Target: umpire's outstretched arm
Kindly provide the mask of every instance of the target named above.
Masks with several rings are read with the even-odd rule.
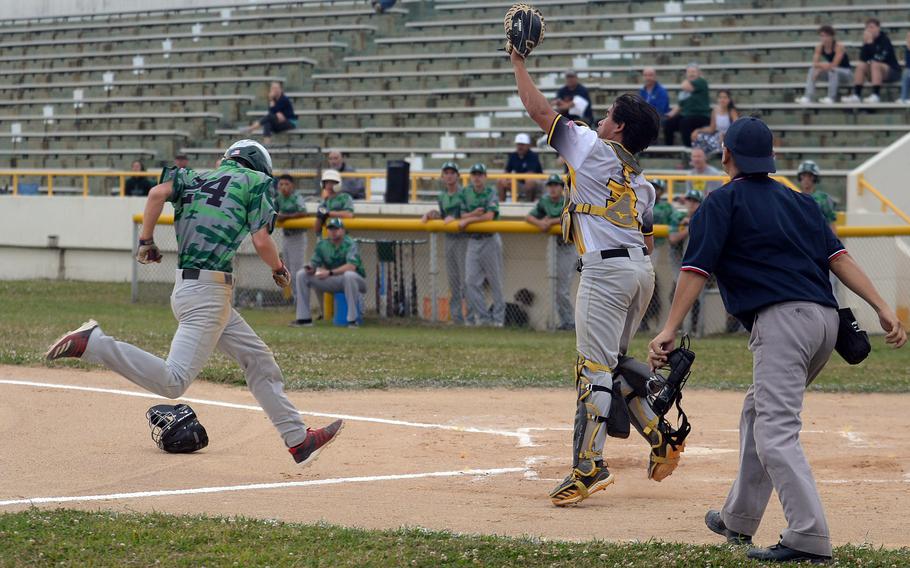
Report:
[[[544,132],[548,131],[558,115],[546,98],[535,85],[525,66],[525,59],[513,50],[511,60],[515,74],[516,82],[520,98],[526,110],[531,118]]]

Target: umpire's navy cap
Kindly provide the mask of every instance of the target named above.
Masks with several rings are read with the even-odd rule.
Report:
[[[724,137],[723,144],[732,153],[737,167],[743,174],[766,173],[776,172],[776,168],[773,147],[773,135],[767,125],[761,120],[755,117],[744,117],[735,121],[729,128]]]

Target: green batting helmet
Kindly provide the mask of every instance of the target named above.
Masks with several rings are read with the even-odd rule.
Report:
[[[240,159],[251,169],[264,173],[272,177],[272,161],[269,152],[259,143],[253,140],[245,139],[234,142],[225,152],[224,159]]]
[[[818,166],[815,162],[810,160],[806,160],[801,163],[798,168],[797,173],[798,180],[803,173],[809,173],[813,175],[817,180],[820,176],[820,170]]]

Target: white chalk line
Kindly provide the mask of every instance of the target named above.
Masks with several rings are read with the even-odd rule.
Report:
[[[301,415],[317,417],[348,420],[354,422],[363,422],[426,429],[433,429],[460,432],[492,435],[517,439],[519,447],[530,447],[534,445],[529,433],[523,429],[516,431],[510,431],[440,424],[415,422],[333,413],[325,413],[310,411],[298,411]],[[91,387],[39,382],[0,379],[0,384],[46,388],[119,395],[162,400],[168,399],[152,393],[95,387]],[[259,406],[186,397],[182,397],[177,400],[203,405],[254,411],[263,411]]]
[[[6,500],[0,501],[0,506],[27,505],[118,500],[186,495],[296,488],[301,487],[407,480],[434,478],[471,477],[483,477],[525,472],[527,468],[519,467],[506,468],[476,469],[406,474],[322,479],[302,481],[264,483],[168,490],[162,490],[94,495],[46,497]]]

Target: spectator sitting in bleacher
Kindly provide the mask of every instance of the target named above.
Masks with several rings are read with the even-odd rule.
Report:
[[[591,99],[587,88],[583,85],[579,83],[576,71],[570,69],[565,74],[565,85],[558,90],[553,104],[556,111],[567,118],[581,120],[587,123],[589,126],[593,124],[593,111]]]
[[[869,18],[866,22],[863,37],[863,45],[860,52],[859,62],[857,62],[854,77],[854,93],[841,99],[843,103],[860,103],[864,83],[867,75],[872,85],[872,94],[861,101],[872,104],[880,103],[880,91],[882,83],[889,83],[899,81],[901,74],[901,69],[896,57],[895,51],[890,39],[885,32],[881,30],[880,22],[875,18]]]
[[[354,218],[354,204],[351,195],[341,192],[342,182],[340,174],[336,170],[328,169],[323,171],[321,179],[322,193],[323,200],[317,210],[317,221],[315,227],[316,234],[321,235],[322,227],[326,220],[332,218]]]
[[[505,173],[521,174],[528,173],[543,173],[543,169],[538,155],[530,149],[531,139],[528,134],[520,133],[515,138],[516,151],[508,155]],[[536,201],[538,190],[538,185],[534,179],[520,179],[518,183],[519,201]],[[500,179],[498,185],[499,200],[503,202],[511,200],[511,179]]]
[[[278,221],[283,221],[305,217],[307,213],[303,195],[296,190],[294,178],[286,173],[278,177],[278,192],[275,198],[275,206]],[[295,229],[283,228],[283,256],[290,274],[294,275],[305,265],[305,257],[307,246],[307,237],[305,229]]]
[[[378,13],[383,13],[394,6],[397,0],[372,0],[371,4],[374,10]]]
[[[720,90],[717,96],[716,106],[712,109],[710,125],[694,130],[690,136],[694,147],[701,148],[708,155],[722,152],[723,137],[730,125],[739,117],[739,113],[732,98],[730,91],[726,90]]]
[[[348,178],[343,184],[343,192],[349,194],[355,199],[366,199],[364,178]],[[356,171],[353,167],[348,166],[341,151],[334,150],[327,153],[327,160],[330,168],[342,173],[352,173]]]
[[[184,153],[177,153],[174,157],[174,164],[177,168],[181,169],[185,169],[189,167],[189,161],[188,156]]]
[[[639,95],[658,112],[662,119],[669,113],[670,109],[669,96],[666,90],[657,80],[657,75],[655,69],[651,67],[645,67],[642,72],[643,86],[639,91]]]
[[[663,124],[664,130],[665,145],[670,146],[674,144],[675,132],[680,131],[682,145],[691,147],[691,134],[695,129],[709,125],[711,118],[711,111],[708,82],[702,77],[698,64],[692,62],[687,66],[685,79],[681,84],[681,92],[678,98],[678,104],[667,114]]]
[[[136,176],[125,179],[125,196],[147,196],[154,184],[150,178],[141,176]],[[146,170],[143,164],[140,160],[136,160],[131,163],[131,171],[136,172],[140,172]]]
[[[704,150],[699,147],[692,147],[690,154],[690,163],[692,167],[688,172],[689,175],[696,176],[713,176],[726,175],[722,171],[712,166],[708,163],[707,156]],[[718,180],[690,180],[686,185],[688,192],[696,191],[700,194],[706,195],[724,185],[724,181]]]
[[[901,91],[900,99],[899,102],[906,104],[910,104],[910,31],[908,31],[906,37],[906,45],[904,49],[905,63],[905,68],[903,72]]]
[[[263,142],[270,145],[272,135],[296,128],[297,118],[290,100],[284,93],[282,83],[276,80],[270,84],[268,95],[269,108],[266,115],[246,128],[247,133],[254,132],[260,125],[262,128]]]
[[[837,100],[837,92],[840,83],[848,84],[853,76],[849,58],[843,45],[837,42],[834,28],[829,25],[824,25],[819,28],[820,43],[815,46],[812,65],[808,71],[804,95],[796,99],[796,103],[805,104],[811,103],[815,95],[815,84],[817,80],[828,81],[827,96],[819,99],[820,103],[831,104]]]

